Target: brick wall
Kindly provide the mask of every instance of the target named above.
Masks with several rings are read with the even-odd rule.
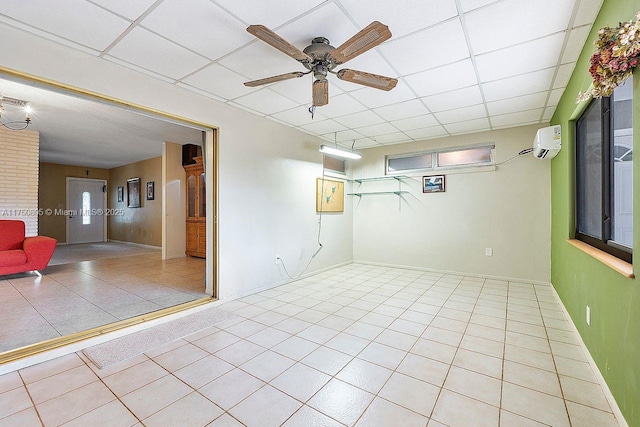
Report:
[[[0,128],[0,219],[22,219],[26,225],[26,236],[33,236],[38,234],[38,179],[39,157],[39,132],[26,130],[18,131],[12,131],[5,128]]]

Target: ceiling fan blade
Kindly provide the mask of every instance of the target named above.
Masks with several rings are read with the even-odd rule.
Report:
[[[388,91],[394,88],[397,83],[397,79],[360,71],[348,69],[342,69],[336,73],[339,79],[355,83],[382,90]]]
[[[355,57],[380,44],[391,37],[391,32],[387,26],[377,21],[374,21],[347,41],[338,47],[328,55],[330,60],[336,64],[342,64]]]
[[[245,82],[244,85],[250,87],[254,87],[285,80],[294,78],[298,78],[303,76],[308,73],[302,72],[292,72],[289,73],[273,76],[253,81]]]
[[[315,80],[313,84],[312,93],[313,91],[313,106],[323,106],[328,104],[328,80]]]
[[[312,62],[312,58],[266,27],[262,25],[252,25],[247,28],[247,31],[256,37],[275,48],[301,62]]]

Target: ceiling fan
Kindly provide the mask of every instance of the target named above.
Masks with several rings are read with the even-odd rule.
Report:
[[[334,68],[375,47],[391,37],[391,33],[386,25],[385,26],[376,20],[335,49],[330,45],[329,40],[323,37],[317,37],[302,51],[291,44],[263,25],[252,25],[247,28],[248,32],[268,44],[293,58],[310,71],[304,72],[298,71],[265,78],[244,83],[245,86],[254,87],[294,78],[298,78],[313,72],[314,80],[312,88],[313,106],[322,106],[328,104],[328,84],[327,77],[328,73],[335,74],[339,79],[387,91],[393,89],[397,83],[397,79],[360,71],[348,69],[342,69],[336,72]]]

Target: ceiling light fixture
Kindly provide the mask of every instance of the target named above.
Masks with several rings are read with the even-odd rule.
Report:
[[[31,107],[29,106],[28,101],[26,101],[14,98],[3,96],[0,93],[0,124],[8,129],[13,130],[23,130],[27,128],[31,122],[31,114],[33,111]],[[5,105],[9,105],[18,107],[23,109],[25,114],[25,120],[15,120],[7,122],[1,120],[3,114],[5,114]]]
[[[321,153],[344,158],[353,159],[361,159],[362,155],[359,153],[350,150],[333,147],[325,145],[321,145],[319,150]]]

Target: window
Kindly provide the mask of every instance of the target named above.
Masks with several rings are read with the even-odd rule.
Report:
[[[483,166],[493,164],[492,151],[495,145],[485,145],[473,147],[461,147],[450,149],[435,150],[426,152],[391,156],[387,156],[386,161],[386,174],[406,173],[442,169],[448,169],[466,167]]]
[[[576,123],[576,238],[628,262],[632,262],[633,232],[633,189],[632,98],[632,82],[630,77],[623,85],[615,89],[611,97],[593,100]]]
[[[86,191],[82,193],[82,224],[85,225],[90,225],[91,223],[91,218],[90,214],[91,210],[91,196],[89,192]]]

